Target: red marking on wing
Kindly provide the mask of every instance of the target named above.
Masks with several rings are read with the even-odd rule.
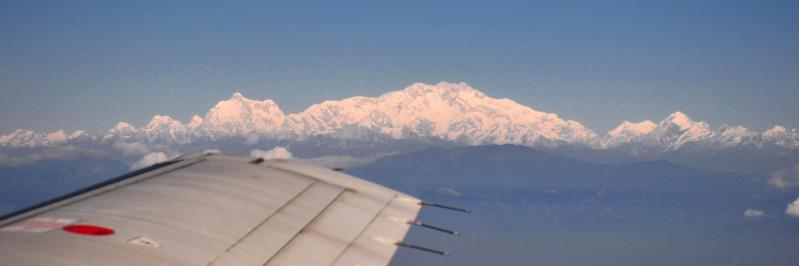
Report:
[[[71,225],[63,227],[63,230],[70,233],[83,235],[100,236],[110,235],[114,233],[114,230],[109,228],[93,225],[87,225]]]

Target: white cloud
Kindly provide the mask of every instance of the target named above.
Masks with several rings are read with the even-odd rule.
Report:
[[[150,153],[150,149],[147,145],[137,142],[118,142],[114,143],[112,147],[122,152],[122,154],[127,156],[136,155],[144,155]]]
[[[764,212],[760,210],[754,209],[746,209],[743,216],[751,218],[763,216],[764,214]]]
[[[772,173],[768,183],[773,186],[782,189],[786,189],[792,187],[799,187],[799,163],[797,166],[782,169]]]
[[[785,214],[796,218],[799,218],[799,198],[798,198],[793,202],[788,204],[788,205],[785,211]]]
[[[284,147],[279,146],[267,151],[256,149],[251,151],[249,156],[253,157],[267,159],[288,159],[293,158],[292,154],[289,150]]]
[[[168,159],[166,155],[162,152],[153,152],[143,156],[143,158],[136,162],[130,165],[130,170],[135,170],[143,168],[161,162],[165,161]]]

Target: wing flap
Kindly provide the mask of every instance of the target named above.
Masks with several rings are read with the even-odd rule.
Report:
[[[343,192],[344,188],[333,186],[320,182],[315,182],[312,186],[292,200],[273,215],[268,218],[240,241],[211,263],[211,265],[263,265],[277,253],[309,224]]]
[[[375,199],[356,194],[350,191],[346,191],[313,222],[294,239],[285,246],[282,252],[271,259],[266,265],[330,265],[364,229],[379,212],[384,204]]]
[[[358,236],[349,246],[345,251],[341,253],[332,265],[382,265],[389,261],[398,248],[393,242],[400,242],[411,227],[407,222],[413,219],[419,211],[419,206],[409,199],[398,196],[392,199]]]

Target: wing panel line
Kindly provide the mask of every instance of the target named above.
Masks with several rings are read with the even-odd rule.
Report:
[[[397,197],[397,195],[394,195],[391,199],[386,202],[383,206],[362,230],[357,234],[353,240],[348,243],[347,247],[344,248],[329,265],[331,265],[335,264],[346,251],[352,247],[352,246],[362,235],[369,227],[384,211]]]
[[[268,265],[271,260],[276,257],[277,254],[280,254],[285,248],[287,246],[291,243],[300,235],[305,231],[307,227],[317,221],[320,216],[328,210],[330,206],[338,200],[345,192],[349,191],[349,189],[345,189],[338,193],[338,194],[335,198],[326,205],[324,209],[317,213],[312,220],[303,226],[303,228],[288,241],[284,243],[284,245],[272,256],[265,262],[261,265],[264,266]],[[331,185],[333,184],[328,184]]]
[[[225,251],[221,253],[210,262],[206,265],[212,265],[221,257],[232,249],[242,241],[263,225],[271,218],[297,199],[301,195],[307,191],[315,184],[320,181],[314,181],[307,186],[274,212],[267,217],[254,227],[247,233],[238,240],[233,244],[228,247]]]

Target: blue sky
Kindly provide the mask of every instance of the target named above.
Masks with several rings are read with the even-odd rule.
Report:
[[[459,1],[401,1],[397,3],[338,1],[293,3],[168,1],[1,1],[0,14],[0,133],[23,127],[36,130],[73,129],[105,130],[120,120],[142,125],[158,112],[186,121],[192,114],[204,114],[213,104],[237,91],[252,99],[274,98],[285,112],[295,112],[325,99],[337,99],[357,95],[374,96],[418,82],[464,81],[496,98],[508,97],[539,110],[557,113],[566,118],[578,120],[597,132],[605,132],[623,120],[661,119],[677,109],[715,126],[738,123],[759,131],[778,124],[799,128],[799,2],[761,1],[618,1],[479,2]]]

